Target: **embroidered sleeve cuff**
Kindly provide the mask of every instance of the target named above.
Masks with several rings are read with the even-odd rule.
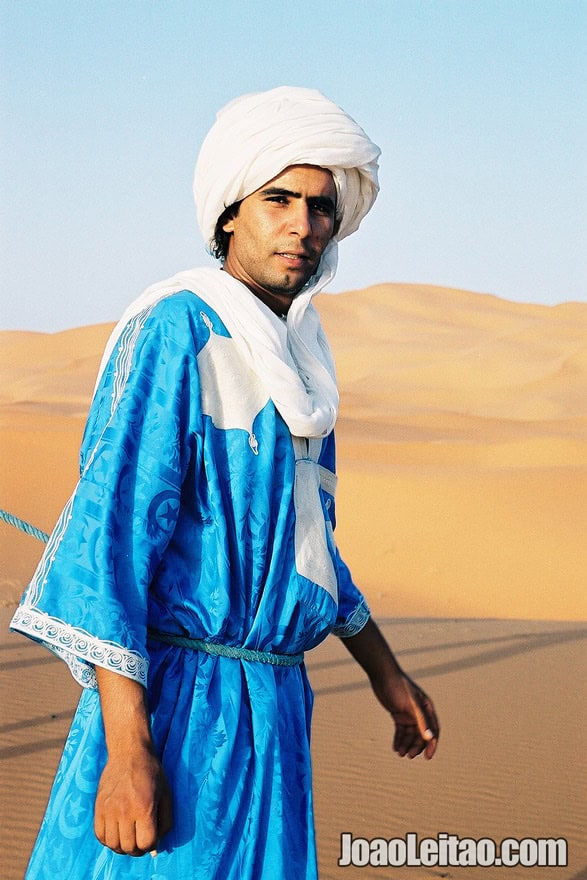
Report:
[[[360,602],[347,618],[342,622],[335,625],[331,632],[341,638],[347,638],[358,634],[364,627],[367,623],[370,617],[370,611],[364,598],[361,598]]]
[[[42,644],[66,662],[73,676],[82,687],[97,688],[94,666],[98,665],[138,681],[145,686],[147,681],[148,660],[137,652],[126,649],[119,645],[97,639],[84,631],[32,608],[19,606],[10,624],[10,628],[23,634]]]

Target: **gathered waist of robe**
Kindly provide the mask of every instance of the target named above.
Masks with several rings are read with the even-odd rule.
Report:
[[[206,640],[162,632],[149,628],[148,633],[149,637],[160,642],[207,653],[212,655],[253,662],[259,662],[277,666],[287,667],[302,664],[304,657],[304,653],[286,654],[249,649],[241,646],[226,645]]]

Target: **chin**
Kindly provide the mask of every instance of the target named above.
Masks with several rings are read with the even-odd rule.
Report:
[[[287,296],[294,297],[300,292],[314,273],[306,274],[302,277],[295,277],[287,276],[280,287],[276,285],[273,289],[276,293],[280,293]]]

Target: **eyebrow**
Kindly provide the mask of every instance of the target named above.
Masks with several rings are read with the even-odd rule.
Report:
[[[262,190],[260,194],[264,196],[278,195],[298,199],[302,199],[302,194],[298,192],[288,190],[283,188],[275,187],[269,187]],[[329,196],[309,196],[307,201],[326,207],[335,212],[335,203]]]

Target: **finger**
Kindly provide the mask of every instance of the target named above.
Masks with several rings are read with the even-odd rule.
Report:
[[[412,735],[404,743],[404,755],[410,759],[417,757],[425,749],[426,743],[421,736],[417,728],[413,726],[412,731]]]
[[[96,815],[94,819],[94,832],[97,839],[102,845],[106,845],[105,834],[105,824],[102,816]]]
[[[172,802],[169,790],[166,786],[159,800],[157,815],[157,838],[156,845],[159,841],[171,828],[173,823],[173,817]],[[149,851],[150,857],[155,858],[158,854],[158,850],[155,848]]]
[[[137,841],[137,836],[135,824],[134,822],[125,822],[119,826],[120,844],[120,851],[126,854],[135,856],[141,854],[141,848]]]
[[[432,731],[426,730],[425,735],[421,736],[418,728],[414,725],[398,725],[396,728],[396,733],[394,741],[394,750],[402,757],[406,756],[411,759],[425,751],[426,757],[432,757],[436,749],[437,741]]]
[[[155,821],[151,819],[146,819],[136,823],[135,831],[135,851],[141,854],[149,852],[156,852],[158,841],[157,829]]]
[[[117,821],[114,821],[106,819],[104,826],[103,844],[110,849],[120,854],[124,852],[121,845],[119,830]]]
[[[396,725],[393,743],[393,750],[401,754],[402,747],[404,736],[404,729]]]
[[[418,725],[419,731],[423,739],[428,743],[439,738],[440,727],[433,704],[427,695],[418,688],[415,692],[415,714]]]
[[[411,760],[415,758],[421,754],[424,749],[424,743],[420,740],[414,744],[407,754],[407,757]]]
[[[429,759],[433,757],[437,749],[438,743],[438,733],[429,727],[424,733],[423,738],[424,742],[422,747],[426,758]]]
[[[397,725],[394,741],[394,748],[402,758],[409,753],[416,743],[421,741],[418,731],[415,725]]]
[[[428,716],[427,707],[428,699],[422,692],[415,691],[413,697],[413,712],[414,716],[420,736],[426,741],[431,740],[434,736],[431,720]]]
[[[424,755],[427,760],[430,760],[434,755],[437,749],[438,743],[438,739],[435,737],[427,743],[424,751]]]
[[[407,750],[407,732],[405,727],[396,723],[395,735],[394,736],[393,749],[402,756]]]
[[[430,700],[424,696],[424,714],[428,725],[422,736],[425,741],[424,754],[425,758],[429,760],[433,757],[437,749],[439,736],[439,723],[433,706]]]

